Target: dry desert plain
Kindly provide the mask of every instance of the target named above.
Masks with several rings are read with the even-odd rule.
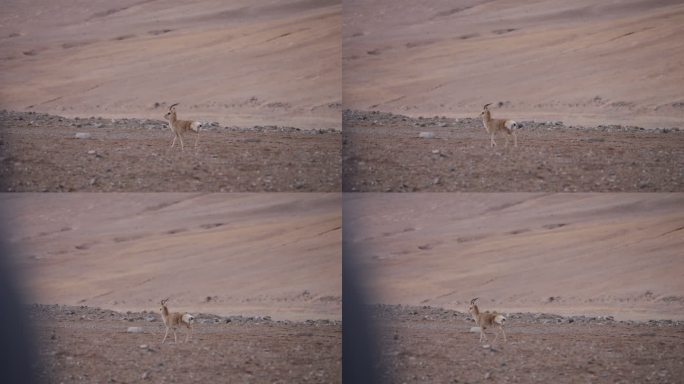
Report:
[[[401,194],[344,194],[345,245],[356,252],[349,256],[364,279],[360,284],[366,293],[378,345],[377,374],[383,382],[521,382],[663,382],[677,382],[684,372],[681,356],[684,336],[684,261],[682,257],[684,219],[682,194],[618,194],[596,193],[558,194],[530,193],[421,193]],[[489,342],[484,349],[470,328],[476,325],[467,311],[470,300],[479,296],[480,310],[496,310],[508,316],[506,327],[507,341],[492,343],[495,334],[489,329]]]
[[[342,46],[344,115],[343,122],[343,190],[348,192],[453,191],[479,192],[528,191],[664,192],[682,191],[684,100],[683,48],[679,37],[684,31],[684,5],[679,1],[624,0],[607,3],[553,0],[547,1],[469,0],[463,1],[351,0],[344,3]],[[486,103],[492,103],[492,117],[520,121],[519,148],[503,148],[503,138],[498,137],[499,147],[489,149],[489,137],[478,116]],[[434,135],[433,139],[419,139],[421,132]]]
[[[124,0],[113,3],[109,1],[12,1],[4,3],[0,23],[0,108],[2,112],[0,147],[1,191],[104,191],[143,192],[297,191],[322,192],[340,191],[341,65],[340,61],[341,1],[194,1],[155,1]],[[173,136],[162,117],[172,103],[178,103],[178,118],[205,122],[198,150],[169,150]],[[192,133],[185,141],[195,141]]]
[[[181,382],[228,379],[251,382],[339,382],[341,369],[341,232],[340,197],[336,194],[188,194],[172,193],[138,194],[21,194],[4,194],[0,199],[9,231],[6,242],[14,251],[13,259],[29,302],[38,303],[30,307],[41,364],[37,374],[51,382],[135,382],[141,380]],[[159,314],[159,301],[168,296],[171,311],[189,311],[197,316],[194,335],[189,343],[183,343],[185,334],[180,330],[178,345],[172,341],[161,346],[164,329]],[[142,327],[142,333],[127,333],[128,327]]]

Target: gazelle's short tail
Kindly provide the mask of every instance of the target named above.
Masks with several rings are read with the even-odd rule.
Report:
[[[518,129],[522,127],[522,125],[513,120],[506,120],[504,124],[504,125],[509,131],[513,131]]]
[[[197,121],[193,121],[190,126],[191,130],[192,130],[195,132],[199,132],[200,130],[204,125],[202,122]]]
[[[192,315],[187,313],[182,315],[182,321],[188,324],[190,324],[194,323],[195,319],[196,318]]]

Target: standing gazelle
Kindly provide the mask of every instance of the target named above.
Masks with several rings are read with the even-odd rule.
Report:
[[[517,140],[516,129],[521,126],[513,120],[507,119],[491,119],[491,113],[488,108],[491,103],[488,104],[484,105],[483,110],[480,115],[482,116],[483,123],[486,130],[490,135],[490,143],[492,147],[496,146],[496,143],[494,139],[495,135],[500,132],[506,134],[505,139],[505,146],[508,146],[508,136],[513,136],[514,142],[514,146],[517,147]]]
[[[173,148],[175,144],[177,139],[180,141],[181,149],[184,150],[183,135],[186,133],[184,132],[193,131],[197,133],[195,144],[196,149],[198,143],[200,128],[202,127],[202,123],[198,121],[180,120],[177,119],[176,111],[175,107],[180,103],[175,103],[169,107],[169,111],[165,114],[164,118],[169,121],[169,126],[171,130],[175,135],[172,144],[171,148]]]
[[[487,327],[496,327],[500,329],[505,341],[506,343],[506,335],[503,327],[506,321],[506,317],[496,312],[484,311],[486,312],[480,312],[478,307],[475,303],[478,298],[473,298],[470,303],[469,310],[480,329],[480,343],[484,338],[485,342],[488,340],[484,331]],[[495,337],[494,341],[495,343],[499,335],[495,330]]]
[[[161,305],[160,310],[163,321],[166,327],[166,332],[162,342],[163,345],[168,335],[169,329],[173,331],[175,341],[177,344],[177,339],[176,328],[182,325],[186,326],[188,329],[185,342],[187,342],[192,333],[192,325],[195,321],[195,317],[188,313],[177,313],[179,312],[170,313],[166,305],[168,298],[161,300]]]

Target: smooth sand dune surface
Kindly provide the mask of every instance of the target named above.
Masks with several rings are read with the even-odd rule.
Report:
[[[157,310],[160,298],[170,297],[169,306],[173,309],[225,315],[269,315],[276,319],[341,319],[341,233],[340,198],[338,194],[186,194],[170,193],[148,194],[90,194],[86,193],[52,194],[2,194],[0,200],[9,234],[9,244],[13,247],[28,290],[36,302],[96,306],[118,310]]]
[[[501,103],[492,114],[520,120],[561,120],[568,124],[594,125],[605,124],[633,125],[647,127],[682,127],[684,120],[684,46],[680,43],[684,29],[684,3],[676,0],[624,0],[608,2],[550,0],[546,1],[502,0],[429,1],[389,0],[373,1],[351,0],[345,2],[343,36],[344,103],[346,108],[373,109],[412,115],[462,117],[476,117],[485,103]]]
[[[469,300],[480,296],[482,309],[568,314],[609,315],[629,319],[684,319],[684,209],[684,194],[623,194],[603,193],[585,194],[485,193],[441,194],[416,193],[412,194],[345,194],[345,236],[356,251],[360,269],[367,273],[366,287],[373,296],[373,301],[391,304],[427,305],[466,311]]]
[[[266,125],[283,125],[304,128],[340,128],[340,58],[341,4],[339,0],[233,1],[204,0],[194,1],[63,1],[34,0],[4,2],[0,22],[0,108],[46,112],[68,116],[142,117],[161,119],[167,106],[179,101],[179,118],[213,121],[232,126]]]

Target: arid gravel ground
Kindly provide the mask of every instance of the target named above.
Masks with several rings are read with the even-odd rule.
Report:
[[[40,363],[37,370],[39,378],[47,383],[126,383],[149,382],[192,383],[222,382],[275,383],[341,383],[341,322],[325,320],[300,322],[276,321],[266,318],[220,317],[203,314],[198,315],[193,338],[184,344],[184,333],[179,334],[179,344],[174,343],[173,336],[162,345],[164,329],[158,313],[121,313],[89,307],[75,307],[52,305],[34,305],[28,311],[34,323]],[[142,333],[128,333],[128,327],[142,327]]]
[[[669,321],[634,322],[616,321],[609,317],[561,317],[556,315],[521,313],[508,315],[507,342],[500,340],[485,347],[479,343],[479,333],[469,332],[475,325],[468,314],[432,307],[378,306],[373,309],[382,348],[378,368],[384,382],[401,383],[576,383],[680,383],[684,370],[684,323]],[[488,336],[491,342],[494,337],[490,330]]]
[[[71,119],[45,114],[2,111],[0,115],[0,190],[4,192],[60,192],[64,191],[161,192],[169,191],[184,192],[234,192],[301,191],[333,192],[340,190],[340,132],[332,130],[302,130],[290,127],[277,127],[227,128],[209,124],[200,134],[198,149],[194,150],[195,133],[186,134],[184,152],[177,147],[170,149],[173,136],[165,121],[137,119]],[[86,134],[87,138],[76,138],[77,133]]]
[[[415,118],[380,112],[345,111],[343,118],[343,192],[407,192],[424,191],[513,192],[517,191],[538,192],[663,192],[684,191],[684,131],[677,129],[648,130],[637,127],[610,126],[586,127],[566,126],[559,122],[522,122],[523,127],[518,132],[518,148],[513,147],[512,142],[506,149],[503,136],[497,137],[498,146],[491,148],[489,137],[479,119],[452,119],[443,117]],[[434,138],[419,138],[420,132],[431,132]]]

